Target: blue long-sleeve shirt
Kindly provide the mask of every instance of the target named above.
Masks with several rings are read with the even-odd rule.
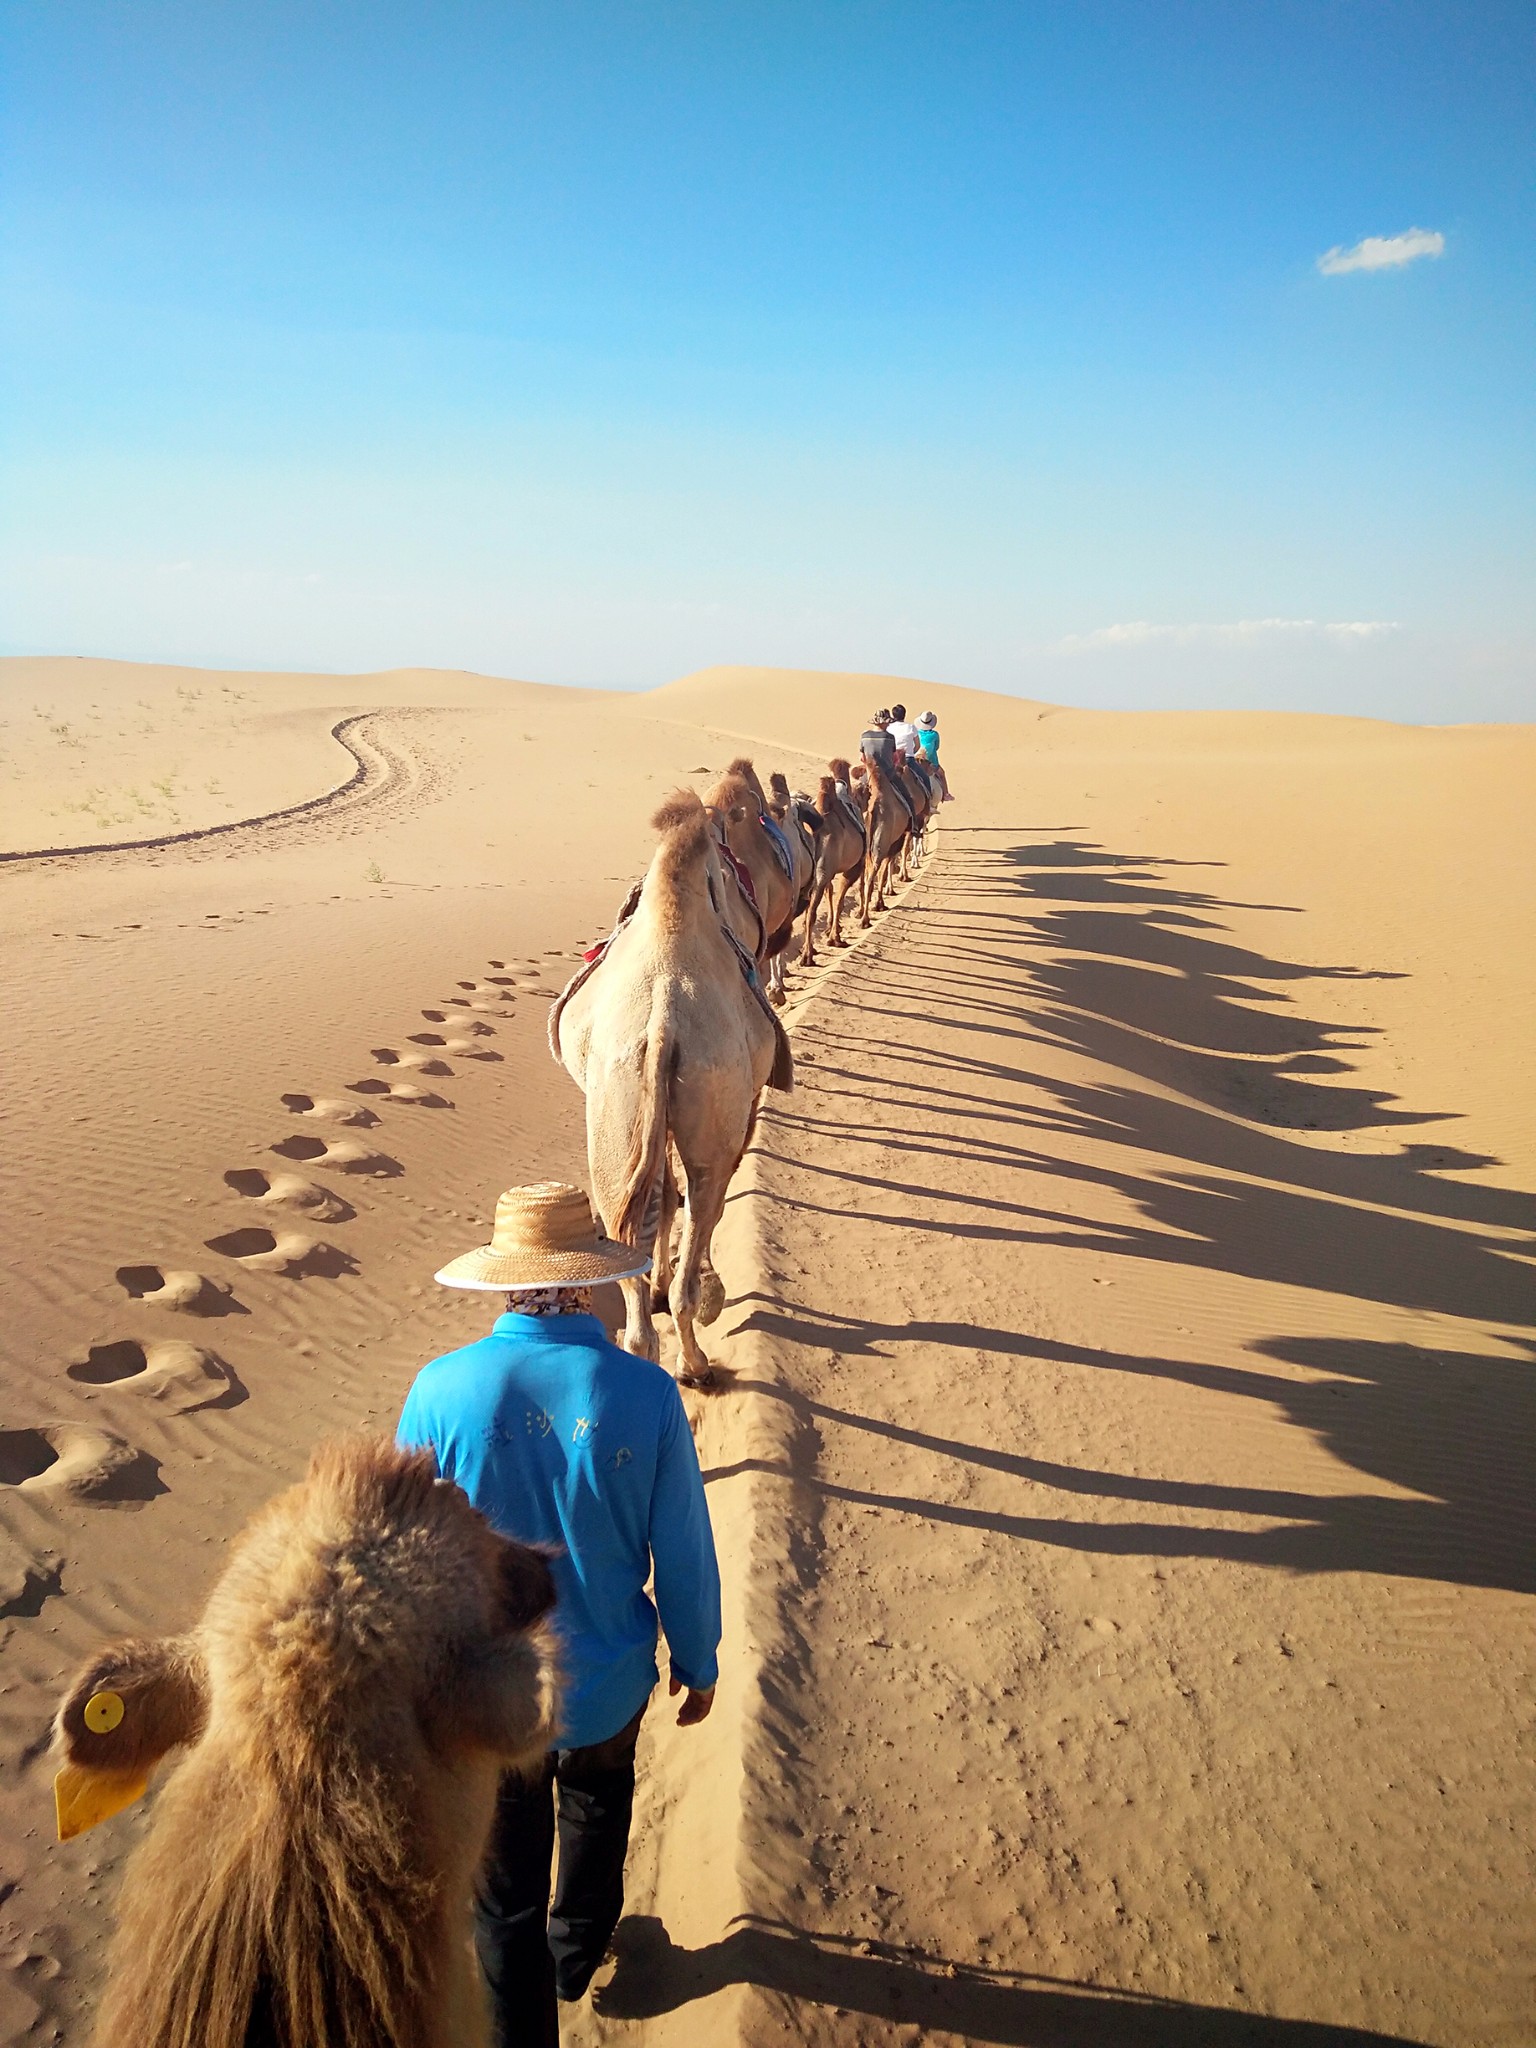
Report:
[[[706,1689],[716,1684],[720,1618],[719,1575],[704,1490],[689,1424],[674,1380],[661,1368],[612,1345],[595,1315],[536,1317],[502,1314],[488,1337],[427,1364],[409,1391],[396,1435],[402,1445],[433,1448],[441,1475],[456,1482],[498,1531],[523,1542],[551,1546],[558,1601],[554,1619],[564,1644],[567,1680],[561,1746],[580,1747],[605,1740],[627,1725],[657,1683],[657,1617],[668,1641],[672,1674],[689,1687]],[[644,1588],[654,1572],[655,1606]]]

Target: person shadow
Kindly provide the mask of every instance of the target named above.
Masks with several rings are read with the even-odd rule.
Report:
[[[908,1946],[844,1934],[813,1933],[787,1921],[744,1915],[720,1941],[690,1951],[673,1942],[659,1916],[635,1914],[622,1919],[612,1940],[617,1965],[610,1980],[593,1994],[594,2008],[603,2020],[639,2021],[657,2018],[734,1986],[754,1986],[778,1999],[871,2018],[1002,2048],[1237,2048],[1406,2048],[1407,2038],[1339,2025],[1198,2005],[1025,1972],[979,1968]]]

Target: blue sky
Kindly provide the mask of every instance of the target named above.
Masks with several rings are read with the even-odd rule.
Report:
[[[11,1],[3,22],[3,474],[0,649],[332,670],[425,663],[571,682],[645,686],[719,660],[883,669],[1080,703],[1267,704],[1436,720],[1536,715],[1536,553],[1533,549],[1533,17],[1528,7],[1345,0],[1314,4],[872,4],[462,4]],[[1325,275],[1320,257],[1420,228],[1441,252]]]

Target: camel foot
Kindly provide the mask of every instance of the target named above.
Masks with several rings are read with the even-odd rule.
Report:
[[[670,1313],[669,1292],[666,1287],[652,1287],[650,1294],[650,1303],[652,1314],[665,1313]]]
[[[771,987],[768,991],[769,1000],[777,1008],[781,1008],[785,1005],[786,999],[784,991],[776,987]]]
[[[706,1366],[701,1372],[687,1371],[680,1372],[677,1376],[678,1385],[704,1391],[713,1390],[717,1384],[717,1377],[712,1367]]]
[[[724,1286],[718,1275],[711,1270],[701,1275],[698,1307],[695,1316],[695,1322],[707,1327],[716,1321],[724,1309],[726,1298]]]

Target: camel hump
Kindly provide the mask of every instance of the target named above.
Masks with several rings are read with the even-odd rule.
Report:
[[[694,790],[680,787],[663,800],[650,821],[653,830],[662,835],[694,827],[701,830],[707,826],[707,814],[702,800]]]

